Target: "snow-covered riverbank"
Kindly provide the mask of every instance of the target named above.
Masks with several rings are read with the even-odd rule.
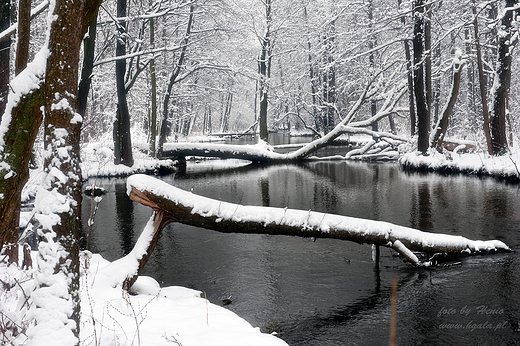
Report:
[[[446,173],[459,173],[480,176],[487,176],[514,181],[520,181],[520,150],[511,148],[511,152],[502,156],[492,156],[481,152],[467,153],[460,154],[456,153],[442,154],[433,149],[429,150],[426,156],[416,152],[404,153],[399,160],[400,165],[404,168],[413,170]]]
[[[86,252],[82,254],[81,300],[81,324],[80,345],[148,345],[172,345],[194,346],[209,345],[238,346],[249,345],[254,346],[287,345],[284,341],[273,335],[262,333],[259,328],[253,328],[249,323],[226,308],[213,304],[204,298],[204,293],[199,291],[182,287],[162,287],[151,277],[139,277],[129,294],[122,290],[121,286],[112,287],[111,272],[103,269],[110,263],[97,254]],[[0,344],[13,345],[69,345],[68,340],[56,340],[56,331],[46,325],[45,330],[35,328],[29,321],[37,314],[46,313],[41,307],[37,309],[32,301],[24,299],[34,288],[35,268],[23,271],[14,266],[7,266],[4,262],[0,262],[0,279],[5,285],[0,292],[0,310],[3,316],[1,324],[4,333],[0,337]],[[37,252],[33,252],[33,263],[36,263]],[[43,344],[34,341],[50,341]],[[38,335],[31,340],[27,337]],[[45,291],[40,290],[40,295]]]

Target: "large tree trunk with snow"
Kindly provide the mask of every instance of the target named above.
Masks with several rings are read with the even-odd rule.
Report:
[[[54,266],[54,275],[63,278],[67,286],[67,295],[55,292],[53,304],[57,303],[56,298],[63,304],[70,304],[72,311],[66,311],[69,321],[57,319],[52,313],[45,319],[37,319],[36,324],[57,326],[56,323],[62,322],[64,326],[56,328],[72,333],[79,343],[80,316],[79,247],[81,223],[81,190],[82,178],[80,166],[80,137],[82,118],[77,112],[78,74],[80,55],[80,47],[84,34],[89,23],[85,21],[86,16],[92,17],[102,1],[97,0],[75,1],[58,0],[55,5],[50,32],[49,47],[50,53],[47,61],[43,91],[45,116],[44,125],[44,142],[48,154],[45,158],[44,169],[46,176],[43,188],[38,193],[37,197],[40,201],[36,209],[41,216],[44,241],[40,245],[42,271],[46,271],[45,266]],[[38,277],[38,281],[42,287],[61,284],[48,277],[49,273]],[[44,305],[49,303],[42,299],[37,302]],[[71,326],[70,320],[76,324]]]
[[[41,89],[36,89],[21,98],[11,112],[11,119],[7,132],[4,136],[4,148],[0,155],[0,162],[6,163],[10,169],[0,170],[0,193],[3,197],[0,201],[0,251],[4,245],[8,245],[9,262],[18,262],[17,247],[19,227],[19,215],[22,190],[29,177],[29,164],[34,142],[43,119],[41,108],[43,101]],[[42,79],[43,75],[33,76]]]
[[[45,170],[48,176],[44,183],[49,189],[39,196],[45,198],[40,209],[43,216],[39,219],[45,227],[44,240],[40,243],[41,259],[36,277],[41,288],[53,293],[40,295],[37,301],[37,306],[53,307],[48,315],[36,315],[34,324],[39,327],[30,334],[36,339],[40,329],[47,336],[46,329],[52,328],[54,335],[69,337],[79,343],[79,267],[78,248],[80,223],[81,179],[79,168],[79,133],[81,126],[81,119],[76,112],[78,63],[80,42],[100,4],[100,0],[71,1],[57,0],[50,16],[51,25],[48,46],[43,47],[29,67],[19,74],[10,95],[11,101],[10,117],[5,117],[2,124],[7,130],[2,139],[3,144],[0,159],[0,192],[4,196],[0,200],[1,242],[5,242],[6,236],[18,237],[14,218],[19,211],[20,192],[27,179],[29,158],[35,137],[42,120],[42,105],[46,114],[46,149],[48,153]],[[49,217],[44,216],[54,207],[57,213]],[[55,275],[63,277],[62,283],[53,279]],[[66,293],[61,284],[66,283]],[[62,304],[58,313],[56,306]],[[38,296],[38,289],[33,293]],[[50,306],[48,300],[53,300]]]
[[[498,37],[498,58],[492,98],[492,110],[490,119],[492,143],[493,155],[502,155],[507,151],[506,120],[507,106],[507,102],[511,79],[511,72],[512,58],[511,54],[512,42],[511,43],[512,36],[511,32],[512,28],[513,14],[519,11],[507,10],[501,19],[501,27]],[[512,8],[517,5],[517,0],[505,0],[506,8]]]
[[[474,31],[474,35],[476,55],[478,73],[479,77],[479,84],[481,99],[483,119],[483,127],[486,140],[487,148],[488,152],[490,155],[493,153],[493,149],[490,129],[489,114],[487,96],[486,80],[484,72],[482,53],[479,36],[478,25],[478,20],[477,5],[475,4],[475,0],[473,0],[472,10],[474,17],[473,23]]]
[[[10,124],[10,130],[6,135],[5,140],[7,145],[2,155],[2,160],[9,164],[13,169],[14,175],[8,176],[0,172],[0,195],[5,197],[0,202],[0,252],[4,244],[10,244],[6,251],[9,263],[18,262],[18,248],[17,244],[19,229],[20,216],[21,192],[28,178],[28,166],[30,159],[32,146],[43,117],[39,108],[41,101],[39,91],[37,93],[36,98],[26,97],[21,100],[18,107],[11,111],[12,122]],[[19,23],[15,65],[15,75],[19,74],[27,65],[29,47],[31,1],[27,0],[19,1],[18,25]],[[0,114],[4,113],[9,91],[9,55],[11,39],[0,42]],[[1,26],[5,30],[5,23],[8,27],[10,17],[9,0],[0,6]],[[12,129],[26,128],[26,131],[20,132]]]
[[[301,210],[279,208],[238,205],[195,195],[195,194],[179,189],[153,177],[142,175],[134,175],[127,180],[127,189],[132,200],[153,208],[156,213],[154,221],[149,223],[135,250],[130,253],[126,260],[130,260],[126,275],[121,283],[127,289],[132,285],[152,252],[162,228],[171,221],[227,233],[237,233],[283,235],[320,238],[332,238],[389,247],[395,250],[415,266],[431,266],[429,261],[421,262],[413,251],[420,251],[431,255],[438,254],[449,254],[458,255],[462,254],[501,251],[509,251],[508,247],[500,241],[474,241],[458,236],[429,233],[384,222],[360,219],[344,216]]]

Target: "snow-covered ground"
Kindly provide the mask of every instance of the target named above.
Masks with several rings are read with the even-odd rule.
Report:
[[[229,310],[206,301],[203,292],[181,287],[161,287],[152,277],[139,277],[128,295],[119,286],[111,287],[113,272],[106,266],[111,263],[96,254],[86,254],[86,261],[89,265],[84,269],[82,277],[82,312],[81,341],[82,345],[171,345],[196,346],[207,345],[240,346],[287,345],[282,340],[275,336],[263,333]]]
[[[81,327],[80,345],[147,345],[167,345],[200,346],[205,345],[242,346],[287,345],[284,341],[273,335],[263,333],[257,328],[253,328],[249,323],[226,308],[213,304],[204,298],[203,292],[181,287],[162,287],[151,277],[139,277],[129,294],[121,289],[121,285],[113,287],[113,269],[108,268],[110,263],[97,254],[86,252],[82,254],[81,299]],[[7,267],[4,262],[0,262],[0,280],[7,285],[0,290],[0,308],[2,312],[1,327],[11,326],[11,330],[4,330],[4,334],[0,336],[0,345],[70,345],[66,340],[53,340],[55,330],[50,326],[36,333],[31,329],[28,320],[40,313],[30,300],[26,301],[25,297],[34,287],[35,270],[22,271],[14,266]],[[26,335],[38,335],[38,340],[29,340]],[[37,252],[33,252],[33,263],[36,263]],[[14,285],[7,290],[9,284]]]

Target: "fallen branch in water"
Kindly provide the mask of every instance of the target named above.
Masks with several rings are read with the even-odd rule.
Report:
[[[144,175],[134,175],[127,179],[127,192],[132,200],[153,208],[156,213],[149,222],[134,249],[129,255],[113,263],[123,269],[125,277],[118,280],[127,289],[132,285],[152,252],[162,228],[171,221],[227,233],[238,233],[284,235],[320,238],[332,238],[389,247],[395,250],[415,266],[424,267],[432,266],[429,261],[422,262],[413,251],[429,254],[470,254],[503,251],[511,251],[507,245],[498,240],[476,241],[459,236],[424,232],[418,230],[389,223],[310,211],[271,207],[245,206],[202,197],[175,187],[155,178]]]

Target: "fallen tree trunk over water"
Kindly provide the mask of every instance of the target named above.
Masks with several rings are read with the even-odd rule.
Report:
[[[132,252],[125,258],[114,262],[114,265],[121,265],[126,275],[123,286],[129,289],[152,252],[162,228],[171,221],[227,233],[239,233],[284,235],[321,238],[332,238],[389,247],[395,250],[415,266],[424,267],[432,266],[429,261],[423,262],[417,257],[414,251],[430,254],[470,254],[503,251],[511,251],[507,245],[498,240],[476,241],[459,236],[423,232],[418,230],[389,223],[311,211],[269,207],[247,206],[220,201],[196,195],[172,186],[158,179],[144,175],[134,175],[127,179],[127,193],[132,200],[150,207],[156,212],[155,219],[151,219]],[[116,263],[120,261],[124,262],[124,265]],[[123,283],[123,277],[118,282]]]

